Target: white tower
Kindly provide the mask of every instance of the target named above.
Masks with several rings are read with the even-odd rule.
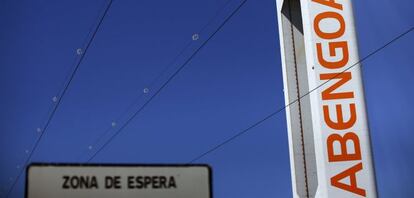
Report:
[[[358,49],[351,0],[277,0],[277,11],[279,23],[279,32],[282,57],[284,87],[286,105],[290,105],[286,110],[289,138],[292,183],[294,197],[331,197],[335,198],[350,197],[376,197],[376,187],[364,96],[361,73],[359,65]]]

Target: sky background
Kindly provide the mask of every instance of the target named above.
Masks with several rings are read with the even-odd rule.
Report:
[[[170,83],[146,107],[120,134],[93,159],[93,163],[185,163],[280,108],[284,105],[280,52],[274,0],[249,0]],[[84,162],[140,107],[217,28],[230,13],[240,4],[241,0],[115,0],[111,7],[57,111],[32,158],[31,162]],[[19,173],[39,134],[35,129],[43,127],[54,104],[52,98],[58,95],[80,56],[75,53],[78,48],[84,48],[107,4],[107,0],[0,0],[0,197],[4,197]],[[414,32],[406,36],[362,63],[379,196],[384,197],[414,197],[414,165],[414,129],[413,56]],[[210,164],[213,169],[214,198],[292,197],[285,112],[281,112],[240,137],[196,162]],[[361,58],[367,55],[414,25],[414,2],[410,0],[353,0]],[[11,197],[24,197],[24,174],[11,193]],[[194,33],[199,33],[199,40],[191,40]],[[149,89],[148,94],[142,94],[145,88]]]

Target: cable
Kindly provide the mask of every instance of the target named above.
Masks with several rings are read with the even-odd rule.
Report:
[[[303,98],[329,82],[345,72],[358,65],[367,59],[376,54],[396,41],[403,37],[409,33],[414,30],[413,26],[406,31],[402,33],[379,48],[370,53],[366,56],[350,66],[330,79],[322,83],[305,94],[294,100],[290,103],[270,114],[265,117],[247,128],[239,132],[223,141],[222,143],[218,144],[205,152],[197,156],[188,162],[187,164],[191,164],[209,154],[217,150],[226,144],[236,139],[242,135],[248,132],[252,129],[259,125],[270,118],[278,114],[284,110],[291,105],[297,102]]]
[[[174,72],[150,98],[121,126],[95,153],[86,161],[89,162],[99,154],[103,149],[104,148],[117,137],[122,131],[140,112],[159,94],[174,78],[195,56],[221,29],[240,9],[247,1],[248,0],[243,0],[241,4],[228,16],[212,34],[201,44],[185,62]]]
[[[109,2],[93,33],[86,46],[84,51],[81,55],[81,56],[70,76],[69,79],[65,85],[60,96],[56,98],[56,103],[53,108],[44,126],[40,135],[35,142],[34,146],[32,148],[28,154],[28,156],[25,161],[22,168],[7,193],[7,197],[9,196],[11,192],[14,188],[17,183],[17,182],[23,173],[30,160],[37,148],[40,142],[46,133],[46,131],[50,125],[51,122],[54,117],[55,114],[61,103],[61,102],[74,78],[92,42],[96,36],[97,33],[113,2],[113,0],[109,0]]]
[[[156,77],[152,80],[147,88],[149,88],[149,90],[152,90],[152,88],[159,80],[171,67],[178,59],[180,57],[186,52],[188,48],[190,48],[193,41],[189,41],[185,46],[178,54],[178,55],[173,58],[171,62],[165,67],[163,69],[160,73],[158,73]],[[115,124],[129,112],[132,108],[138,104],[140,100],[146,93],[141,93],[127,106],[122,113],[118,115],[116,119],[114,120]],[[218,16],[228,5],[232,0],[227,0],[215,14],[209,20],[197,33],[202,35],[204,31]],[[109,126],[98,138],[97,137],[93,143],[94,144],[90,144],[89,150],[93,148],[100,142],[101,142],[102,138],[109,134],[109,132],[115,127],[113,126]],[[82,157],[83,153],[81,153],[76,159],[76,161],[80,161],[81,156]],[[84,153],[88,152],[86,150]]]

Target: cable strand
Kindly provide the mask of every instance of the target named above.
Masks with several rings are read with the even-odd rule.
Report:
[[[373,51],[364,57],[341,72],[337,74],[332,78],[322,83],[316,87],[312,89],[306,93],[283,107],[268,115],[264,118],[258,121],[247,128],[226,139],[222,142],[211,148],[199,155],[195,157],[186,164],[191,164],[211,153],[219,149],[223,146],[229,143],[248,132],[265,121],[285,110],[288,107],[297,102],[308,95],[326,84],[340,75],[358,65],[369,58],[381,51],[393,43],[405,36],[409,33],[414,30],[414,27],[412,27],[407,30],[377,49]]]

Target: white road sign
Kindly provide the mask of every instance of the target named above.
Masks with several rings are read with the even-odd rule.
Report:
[[[91,198],[95,197],[104,198],[110,198],[114,197],[121,198],[137,197],[144,198],[211,198],[211,171],[208,166],[200,165],[190,166],[170,165],[140,165],[136,166],[130,165],[52,165],[32,164],[27,171],[26,198],[46,198],[50,197],[69,198],[75,197],[80,198]]]

